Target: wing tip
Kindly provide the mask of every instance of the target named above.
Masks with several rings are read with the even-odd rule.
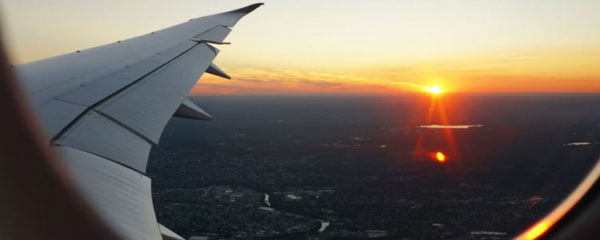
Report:
[[[230,11],[229,13],[238,13],[247,14],[253,11],[259,7],[265,4],[263,3],[254,3],[256,4],[252,4],[245,7]]]

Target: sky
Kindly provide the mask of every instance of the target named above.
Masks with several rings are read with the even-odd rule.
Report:
[[[227,40],[233,45],[219,46],[221,52],[214,62],[231,75],[232,81],[204,75],[192,92],[199,94],[309,94],[382,93],[389,94],[420,91],[435,83],[448,92],[600,92],[600,1],[590,0],[438,0],[346,0],[342,1],[292,0],[272,0],[237,23]],[[186,21],[191,18],[227,11],[254,3],[250,1],[226,0],[109,0],[97,1],[75,0],[2,0],[0,3],[3,35],[13,63],[19,64],[133,37]]]

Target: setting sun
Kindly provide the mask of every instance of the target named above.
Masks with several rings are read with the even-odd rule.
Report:
[[[436,84],[433,86],[426,87],[426,90],[431,93],[434,94],[438,94],[442,92],[442,89],[438,86],[440,85]]]

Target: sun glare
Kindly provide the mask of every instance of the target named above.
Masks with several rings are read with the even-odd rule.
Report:
[[[442,163],[446,161],[446,157],[444,153],[440,152],[436,152],[438,153],[435,153],[435,158],[438,162]]]
[[[550,226],[550,223],[546,221],[542,221],[526,232],[525,239],[529,240],[533,240],[536,239],[548,230]]]
[[[438,94],[442,92],[442,89],[438,86],[440,85],[436,84],[435,85],[427,87],[426,88],[427,91],[433,94]]]

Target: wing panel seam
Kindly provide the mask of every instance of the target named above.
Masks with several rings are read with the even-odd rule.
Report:
[[[81,113],[70,122],[58,133],[49,141],[54,141],[60,138],[77,122],[86,114],[100,105],[104,103],[115,96],[136,84],[148,76],[162,68],[180,57],[199,45],[201,44],[199,43],[189,48],[163,64],[159,66],[155,69],[149,72],[138,79],[130,83],[109,95],[97,102],[93,104],[88,107]]]
[[[54,144],[55,147],[66,147],[90,154],[107,160],[116,164],[122,166],[135,172],[148,178],[149,178],[146,174],[134,168],[119,162],[111,158],[101,155],[82,149],[77,148],[72,146],[61,144]]]
[[[131,132],[135,135],[139,137],[145,141],[152,145],[155,145],[155,143],[145,136],[137,131],[133,129],[116,119],[107,114],[104,113],[96,109],[91,109],[91,111],[92,111],[107,119],[125,129]]]

